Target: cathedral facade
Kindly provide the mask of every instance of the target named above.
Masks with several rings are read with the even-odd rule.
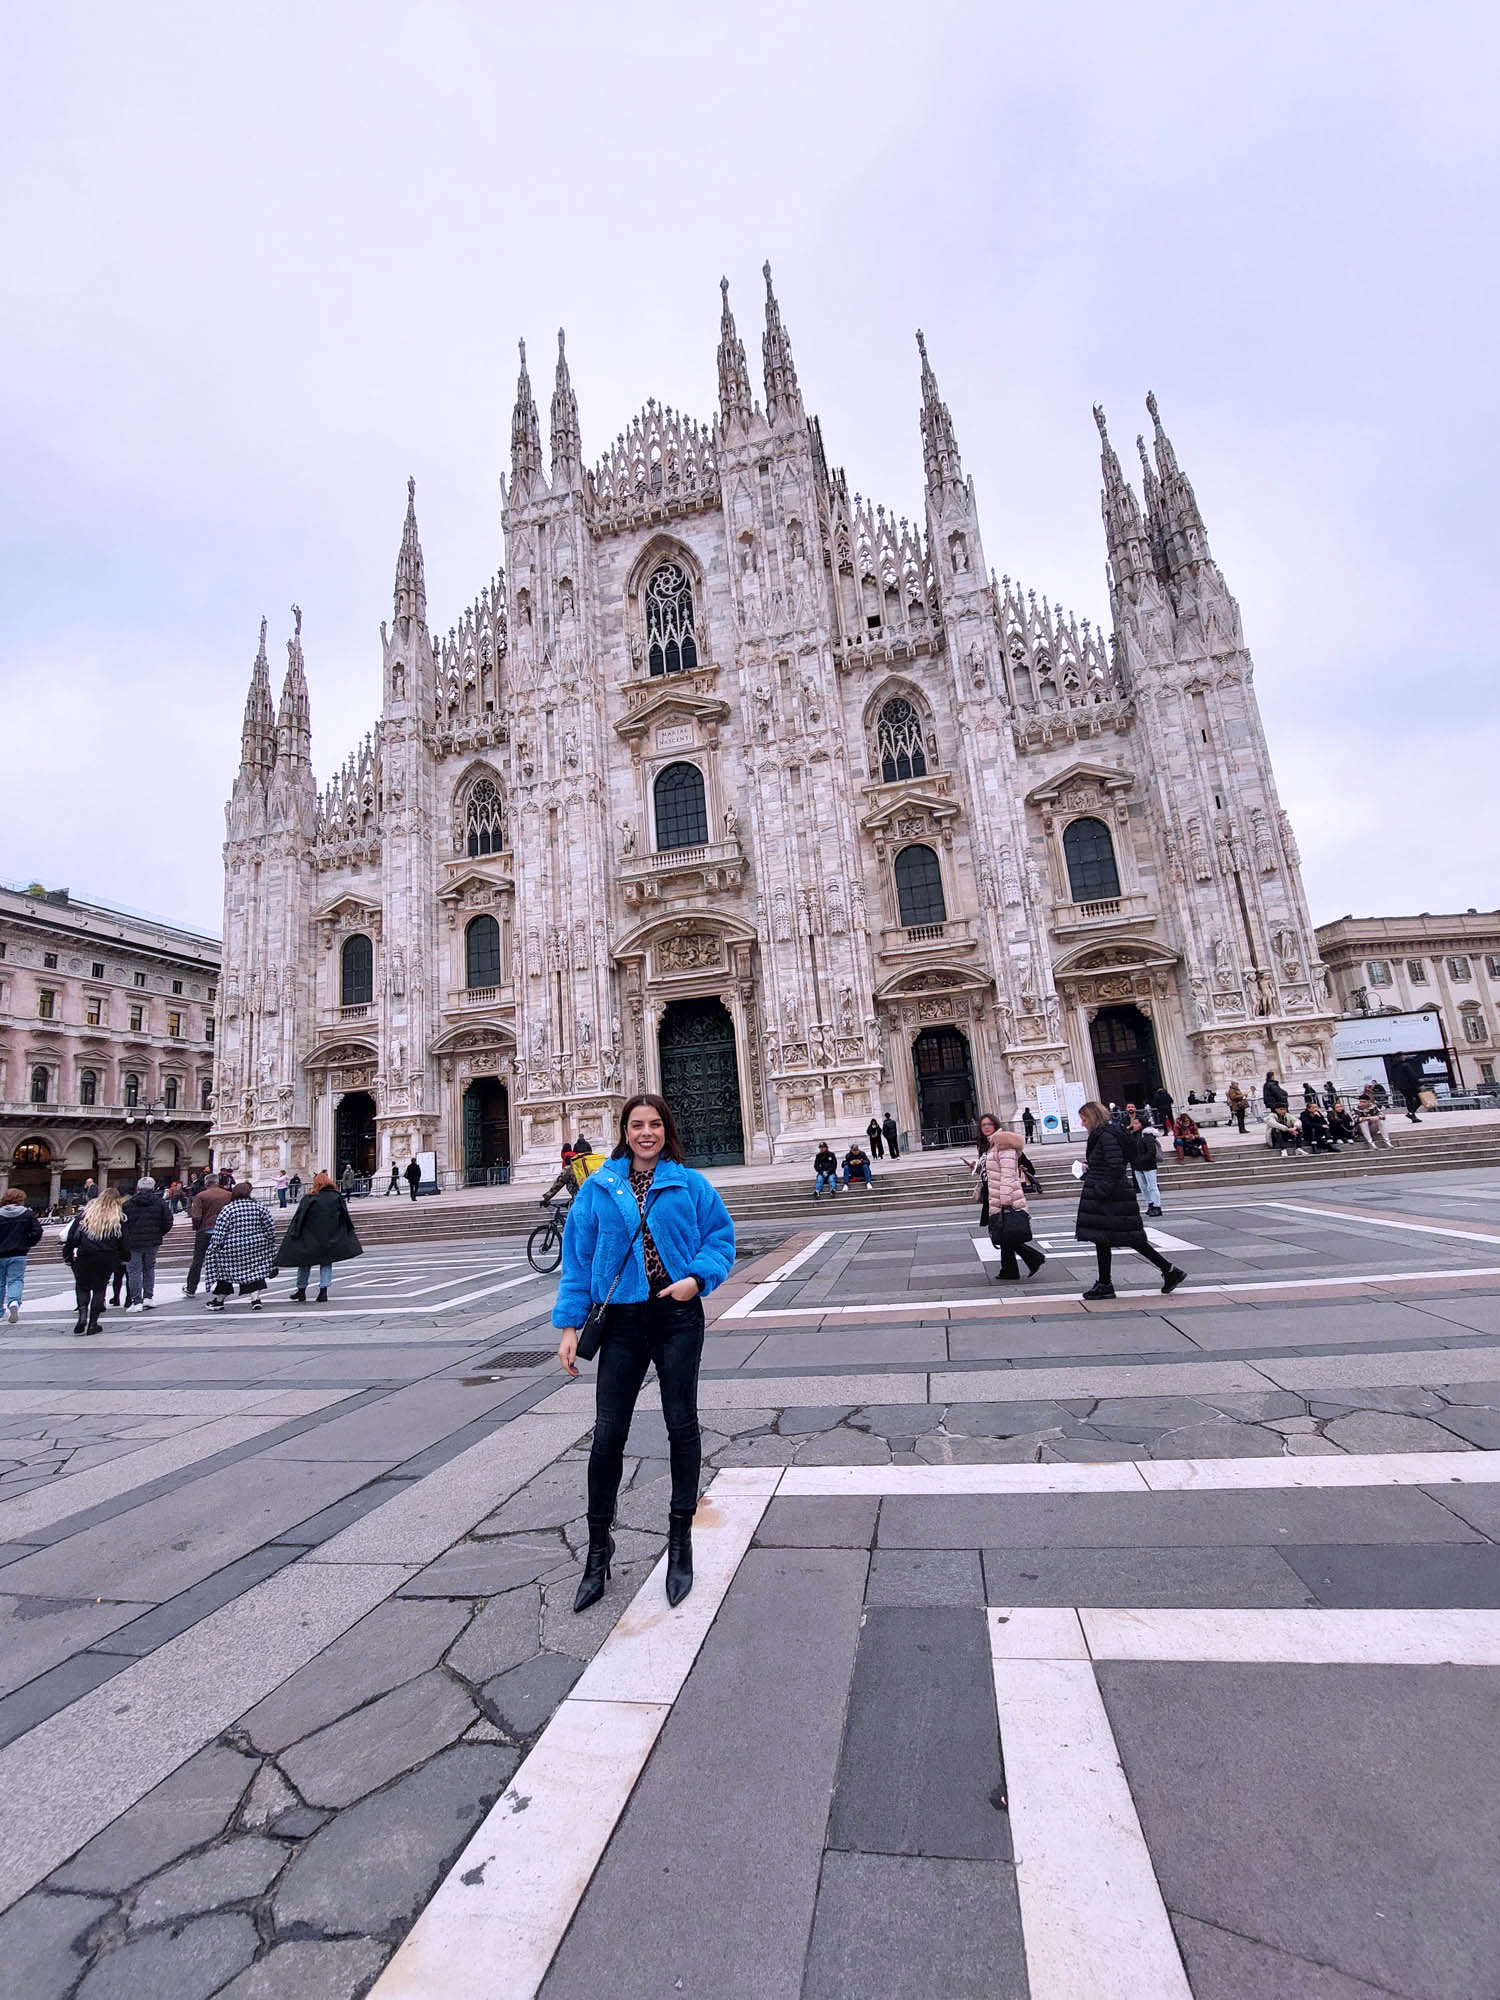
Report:
[[[430,627],[412,487],[383,642],[379,723],[325,790],[314,781],[299,612],[277,709],[261,629],[227,823],[222,997],[215,1094],[215,1157],[265,1183],[281,1166],[376,1171],[428,1151],[445,1186],[549,1169],[564,1138],[607,1134],[628,1092],[662,1089],[699,1164],[802,1158],[890,1109],[913,1145],[965,1144],[977,1113],[1224,1086],[1274,1068],[1291,1081],[1328,1073],[1332,1017],[1289,822],[1278,800],[1237,605],[1212,558],[1196,498],[1149,397],[1154,447],[1140,443],[1145,505],[1124,478],[1099,410],[1111,630],[1092,628],[988,569],[975,497],[920,334],[924,519],[910,523],[851,493],[808,415],[767,267],[761,400],[723,287],[716,416],[703,423],[652,401],[591,469],[560,336],[546,460],[523,346],[503,510],[504,564],[445,637]]]

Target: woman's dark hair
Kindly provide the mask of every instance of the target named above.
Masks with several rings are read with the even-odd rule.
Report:
[[[683,1165],[684,1159],[679,1133],[671,1110],[663,1098],[653,1093],[638,1093],[627,1100],[620,1114],[618,1130],[618,1140],[610,1158],[629,1158],[629,1149],[626,1137],[627,1124],[633,1110],[646,1105],[655,1110],[661,1119],[665,1131],[661,1157]]]

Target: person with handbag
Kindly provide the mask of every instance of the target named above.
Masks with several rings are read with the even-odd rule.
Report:
[[[735,1229],[720,1196],[704,1176],[686,1167],[672,1110],[654,1093],[628,1099],[620,1115],[618,1143],[607,1161],[584,1182],[570,1208],[563,1238],[561,1276],[552,1318],[560,1333],[558,1357],[569,1376],[577,1376],[577,1360],[598,1354],[596,1420],[588,1464],[588,1553],[573,1608],[580,1613],[602,1597],[614,1552],[612,1527],[631,1420],[649,1366],[655,1365],[669,1442],[671,1484],[666,1595],[674,1608],[691,1591],[693,1579],[691,1525],[696,1506],[702,1457],[696,1387],[704,1337],[702,1297],[716,1288],[734,1267]]]
[[[1002,1252],[998,1279],[1003,1282],[1019,1282],[1018,1256],[1025,1261],[1029,1275],[1035,1277],[1047,1260],[1031,1243],[1032,1229],[1021,1168],[1022,1140],[987,1115],[982,1122],[994,1127],[982,1164],[982,1178],[985,1186],[988,1229],[993,1244]]]

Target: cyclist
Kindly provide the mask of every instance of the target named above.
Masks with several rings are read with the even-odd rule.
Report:
[[[574,1172],[575,1147],[565,1143],[561,1150],[561,1170],[540,1199],[540,1205],[546,1208],[558,1194],[566,1192],[570,1200],[582,1181]]]

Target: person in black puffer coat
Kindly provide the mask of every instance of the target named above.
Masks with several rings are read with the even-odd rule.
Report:
[[[156,1262],[159,1247],[174,1226],[175,1218],[172,1208],[158,1190],[154,1177],[142,1176],[137,1182],[133,1193],[124,1203],[124,1233],[129,1255],[127,1312],[153,1309]]]
[[[1095,1244],[1099,1276],[1094,1286],[1081,1295],[1086,1300],[1113,1299],[1116,1295],[1111,1279],[1112,1249],[1127,1246],[1163,1272],[1162,1292],[1169,1293],[1184,1281],[1188,1273],[1172,1264],[1153,1247],[1146,1236],[1121,1135],[1109,1122],[1109,1112],[1095,1100],[1083,1103],[1079,1114],[1088,1136],[1075,1234],[1078,1240]]]
[[[9,1324],[16,1324],[23,1296],[27,1256],[43,1238],[43,1229],[23,1190],[9,1187],[0,1198],[0,1277],[3,1281],[5,1318]]]

